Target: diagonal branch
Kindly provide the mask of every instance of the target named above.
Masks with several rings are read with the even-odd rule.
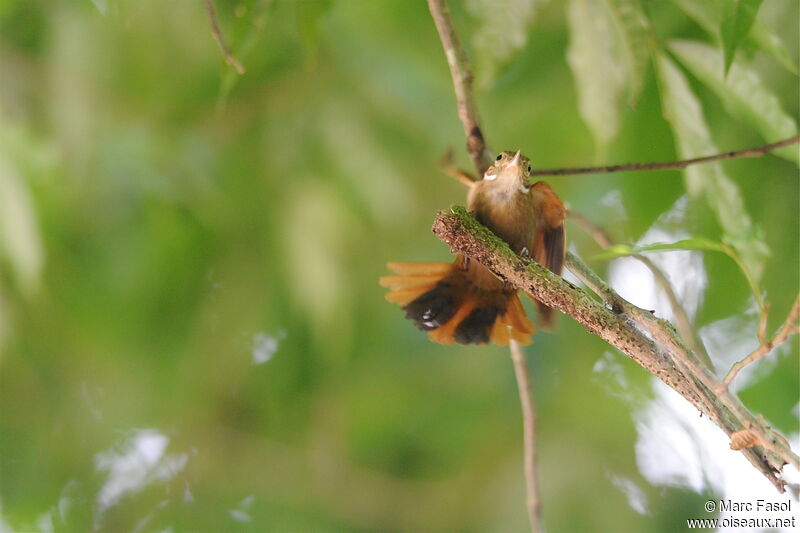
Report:
[[[449,66],[455,92],[457,109],[459,118],[462,123],[467,141],[467,150],[479,175],[482,175],[491,163],[491,155],[486,145],[480,125],[472,88],[473,76],[469,68],[466,55],[461,45],[452,22],[446,0],[428,0],[428,6],[437,29]]]
[[[477,183],[476,178],[466,171],[460,168],[454,163],[453,156],[453,150],[450,146],[440,161],[439,166],[441,171],[448,176],[454,179],[469,189]]]
[[[433,232],[455,251],[484,265],[505,280],[542,302],[567,313],[592,332],[620,350],[687,399],[729,435],[748,433],[750,444],[741,447],[742,454],[782,493],[786,483],[778,476],[786,463],[800,469],[800,459],[790,448],[785,438],[767,425],[763,418],[750,413],[723,383],[718,382],[700,358],[704,353],[702,347],[691,349],[669,322],[662,320],[624,300],[575,256],[568,254],[567,266],[604,300],[605,306],[591,296],[534,262],[516,256],[507,245],[478,223],[461,208],[455,208],[451,214],[439,213],[433,225]],[[445,0],[427,0],[450,68],[459,116],[467,139],[467,148],[478,175],[482,175],[492,161],[481,130],[472,91],[472,76],[452,23]],[[800,142],[800,135],[773,144],[687,160],[655,163],[638,163],[601,167],[541,170],[533,172],[533,176],[604,173],[632,170],[680,170],[694,164],[745,157],[759,157],[775,149]],[[526,473],[529,507],[533,530],[539,529],[538,492],[535,480],[535,447],[525,419]],[[524,412],[527,369],[511,347]],[[462,183],[470,187],[473,181],[468,174],[453,167],[448,172]],[[529,398],[527,408],[534,409]]]
[[[219,26],[217,18],[216,11],[213,0],[204,0],[208,14],[213,36],[221,51],[224,59],[227,64],[233,67],[236,71],[240,75],[245,73],[245,68],[233,53],[229,47]]]
[[[768,355],[774,349],[786,341],[791,336],[800,332],[800,325],[797,324],[800,318],[800,295],[798,295],[784,323],[770,342],[762,343],[756,350],[740,361],[733,365],[721,383],[725,386],[729,385],[742,369],[760,359]]]
[[[684,397],[729,435],[746,428],[753,432],[759,445],[743,449],[745,456],[780,492],[784,492],[784,481],[778,476],[784,464],[800,465],[800,461],[780,434],[767,425],[763,418],[753,415],[724,387],[720,390],[719,383],[704,367],[668,322],[656,318],[648,311],[638,308],[618,295],[576,257],[568,253],[568,267],[603,298],[604,303],[599,302],[587,292],[578,288],[529,259],[519,257],[501,240],[480,224],[461,207],[455,207],[451,213],[440,212],[433,224],[433,232],[456,253],[460,253],[484,265],[497,275],[536,299],[569,315],[593,333],[617,348]]]
[[[533,170],[531,176],[549,176],[611,173],[625,171],[658,170],[681,170],[691,165],[738,158],[749,158],[760,157],[774,150],[800,142],[800,135],[761,146],[696,158],[685,160],[666,162],[633,163],[594,167],[584,167],[549,169]]]
[[[731,392],[711,374],[668,321],[655,317],[652,312],[640,308],[625,300],[603,281],[576,256],[567,254],[567,267],[600,297],[614,313],[628,316],[637,327],[646,332],[672,360],[685,382],[698,393],[701,403],[707,407],[695,404],[701,412],[705,413],[733,438],[734,431],[742,422],[753,439],[753,445],[742,448],[751,448],[756,442],[764,449],[764,453],[759,455],[753,450],[745,450],[745,457],[773,482],[775,472],[780,472],[784,464],[790,463],[797,468],[800,464],[800,459],[794,454],[785,438],[771,429],[760,415],[754,421],[753,416]],[[783,486],[782,481],[775,487],[782,492]]]
[[[664,272],[647,256],[640,254],[634,254],[630,256],[645,265],[651,272],[657,285],[661,288],[668,300],[679,332],[687,341],[691,349],[700,357],[708,368],[713,370],[714,366],[701,340],[695,331],[669,280]],[[603,250],[612,247],[615,243],[604,229],[577,212],[569,209],[568,218],[591,236]]]

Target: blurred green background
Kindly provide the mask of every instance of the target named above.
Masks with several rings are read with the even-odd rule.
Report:
[[[0,531],[526,531],[520,414],[513,371],[505,348],[434,346],[385,300],[377,281],[388,261],[449,261],[448,250],[428,230],[437,210],[465,202],[463,187],[438,172],[438,160],[451,145],[461,166],[468,166],[446,63],[425,3],[405,0],[218,1],[220,25],[247,72],[240,77],[222,62],[202,1],[1,0],[0,16]],[[714,490],[652,484],[637,469],[637,413],[652,397],[649,374],[563,316],[556,334],[540,333],[527,351],[535,384],[544,517],[549,531],[671,531],[684,529],[680,518],[708,516],[701,508]],[[648,72],[637,107],[625,106],[619,136],[600,154],[579,112],[574,81],[565,57],[569,36],[562,1],[541,5],[521,49],[506,60],[491,61],[497,72],[478,71],[478,101],[487,138],[493,149],[522,149],[539,168],[677,158],[672,132],[661,111],[656,76]],[[724,163],[770,251],[762,284],[772,308],[770,329],[782,321],[798,289],[798,167],[782,158],[769,157]],[[686,192],[680,172],[655,172],[548,179],[569,206],[605,227],[619,240],[636,241]],[[743,401],[788,435],[798,431],[798,349],[795,341],[740,392]],[[736,315],[753,329],[751,293],[736,266],[725,256],[703,254],[707,281],[696,321],[699,327]],[[714,95],[689,75],[720,149],[737,149],[765,142],[752,128],[730,116]],[[798,79],[759,52],[745,51],[790,116],[798,117]],[[645,2],[656,34],[706,40],[703,30],[670,2]],[[792,0],[768,0],[758,17],[796,52],[798,7]],[[697,201],[681,226],[689,234],[719,239],[721,231],[708,207]],[[475,7],[453,1],[454,19],[470,52],[483,18]],[[600,250],[578,227],[568,228],[572,248],[589,259]],[[631,507],[629,484],[648,502],[644,514]],[[597,365],[613,361],[617,382]],[[589,261],[605,277],[608,261]],[[486,61],[476,43],[476,66]]]

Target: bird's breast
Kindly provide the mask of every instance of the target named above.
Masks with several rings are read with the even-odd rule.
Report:
[[[530,196],[517,190],[483,187],[478,186],[485,190],[476,190],[474,194],[470,195],[469,208],[478,220],[511,246],[512,250],[518,254],[523,247],[530,247],[533,240],[535,228],[535,219]]]

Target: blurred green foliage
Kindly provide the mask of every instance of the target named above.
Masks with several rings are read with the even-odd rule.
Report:
[[[247,72],[240,77],[221,61],[202,2],[2,0],[0,4],[0,434],[0,530],[111,531],[306,531],[337,530],[520,531],[526,529],[519,402],[507,353],[499,347],[443,347],[430,343],[384,300],[377,282],[386,261],[446,261],[449,251],[428,231],[435,211],[465,200],[461,186],[438,173],[437,162],[448,147],[464,145],[446,63],[424,2],[397,0],[217,1],[221,27]],[[796,133],[798,5],[790,0],[765,1],[747,35],[731,35],[729,14],[716,2],[618,0],[470,2],[451,6],[463,40],[480,68],[478,99],[487,139],[495,149],[522,149],[540,167],[673,159],[757,145]],[[549,531],[672,531],[699,511],[709,495],[650,485],[637,470],[633,412],[649,397],[649,375],[566,318],[556,334],[539,334],[528,351],[536,390],[544,516]],[[782,321],[798,289],[798,179],[796,145],[780,155],[713,165],[687,173],[661,172],[566,177],[549,180],[568,204],[626,242],[634,242],[689,189],[694,199],[683,227],[687,235],[727,242],[752,264],[771,307],[770,331]],[[742,399],[787,433],[797,432],[798,352],[796,341],[742,393]],[[696,322],[699,327],[733,315],[747,316],[753,298],[737,267],[722,255],[703,254],[708,281]],[[100,457],[126,456],[133,441],[160,445],[146,427],[169,439],[156,466],[185,464],[165,474],[139,456],[147,477],[109,506],[100,503],[112,477]],[[606,375],[592,370],[605,357],[613,358],[635,395],[616,394]],[[647,515],[637,514],[612,480],[632,479],[649,501]],[[599,251],[589,237],[570,226],[570,243],[587,258]],[[267,363],[253,364],[254,350],[268,350]],[[603,64],[620,71],[610,83]],[[260,344],[274,338],[276,351]]]

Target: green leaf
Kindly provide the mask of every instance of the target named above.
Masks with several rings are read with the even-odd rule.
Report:
[[[708,251],[724,253],[732,259],[740,269],[748,284],[760,309],[765,313],[765,306],[761,291],[751,269],[742,259],[735,245],[731,243],[722,243],[701,237],[696,237],[689,239],[683,240],[672,243],[655,243],[644,245],[615,245],[594,256],[595,259],[603,260],[639,254],[652,251],[668,251],[685,250]]]
[[[603,153],[609,142],[617,135],[620,123],[622,95],[627,85],[627,74],[622,57],[619,40],[612,17],[604,2],[598,2],[594,0],[571,0],[567,9],[570,37],[570,42],[567,52],[567,59],[574,76],[578,93],[580,113],[594,136],[599,153]]]
[[[728,73],[733,62],[736,51],[742,42],[748,35],[753,24],[758,10],[763,0],[724,0],[723,5],[723,18],[720,33],[723,42],[724,58],[724,74]]]
[[[721,18],[719,32],[721,42],[725,57],[725,65],[724,74],[728,74],[727,73],[735,55],[735,51],[741,41],[741,37],[736,31],[736,22],[738,15],[738,0],[722,0],[721,7]]]
[[[773,57],[787,70],[793,74],[800,75],[800,70],[791,55],[778,36],[767,30],[757,21],[750,30],[750,34],[748,40],[755,47],[759,48]]]
[[[733,66],[725,80],[722,73],[722,55],[712,47],[698,42],[688,41],[670,41],[669,48],[688,69],[717,95],[731,114],[746,122],[756,129],[767,142],[775,142],[796,135],[798,130],[796,120],[784,111],[778,99],[763,83],[755,70],[740,62]],[[775,151],[775,154],[800,164],[797,146],[789,146]]]
[[[673,0],[674,5],[675,4],[707,32],[715,37],[719,37],[719,29],[721,21],[719,10],[718,2],[713,0]]]
[[[32,294],[39,286],[44,264],[44,252],[37,217],[32,199],[28,189],[17,170],[3,152],[0,152],[0,260],[4,259],[10,266],[21,292]]]
[[[785,68],[790,72],[796,74],[800,73],[800,69],[795,63],[787,49],[778,36],[766,29],[759,21],[755,20],[746,39],[749,44],[771,55]],[[721,41],[720,31],[722,20],[719,7],[719,0],[673,0],[674,3],[708,33]]]
[[[774,33],[767,31],[764,27],[756,21],[751,29],[748,41],[765,52],[771,55],[788,71],[796,75],[800,75],[800,69],[794,61],[791,55],[779,37]]]
[[[476,73],[480,85],[485,86],[494,78],[500,65],[508,61],[525,46],[528,36],[528,31],[534,20],[537,10],[548,0],[469,0],[465,5],[471,15],[481,22],[472,37],[476,66]]]
[[[692,238],[671,243],[655,243],[644,245],[617,245],[609,248],[594,256],[597,259],[608,259],[638,254],[651,251],[688,250],[692,250],[713,251],[717,252],[728,253],[726,246],[722,243],[701,237],[696,237]]]
[[[719,162],[689,166],[684,172],[687,191],[694,197],[704,197],[715,214],[727,240],[735,248],[744,263],[755,279],[759,279],[769,250],[748,216],[739,188],[727,175]],[[686,78],[677,66],[665,55],[659,54],[657,65],[662,94],[662,107],[676,138],[678,152],[681,158],[691,158],[720,152],[712,139],[698,99],[691,89]]]
[[[726,75],[729,71],[737,49],[742,42],[747,36],[752,26],[759,8],[763,0],[723,0],[722,21],[720,29],[720,33],[722,40],[725,59],[724,66],[724,72]]]
[[[651,34],[649,22],[642,9],[640,0],[606,0],[606,4],[619,29],[620,41],[622,54],[628,67],[629,93],[629,104],[635,106],[644,84],[644,79],[649,59],[649,49]]]

